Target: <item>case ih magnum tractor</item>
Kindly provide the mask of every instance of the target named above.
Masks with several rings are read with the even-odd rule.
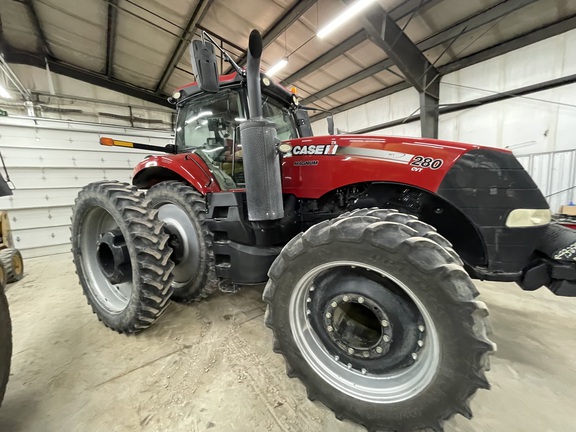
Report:
[[[182,302],[202,301],[218,288],[230,292],[242,285],[267,283],[263,297],[267,304],[266,325],[273,330],[273,349],[284,356],[289,377],[298,377],[307,388],[309,399],[317,399],[334,411],[339,419],[349,419],[373,430],[396,431],[443,430],[444,421],[456,413],[471,418],[469,400],[478,388],[489,388],[485,375],[495,345],[487,338],[488,312],[470,278],[517,282],[527,291],[546,285],[558,295],[576,294],[575,233],[550,224],[550,210],[538,188],[509,151],[438,140],[350,135],[313,136],[308,117],[295,96],[260,73],[261,37],[255,30],[250,37],[246,71],[233,64],[237,73],[218,78],[213,43],[197,41],[192,44],[198,82],[177,90],[171,99],[178,109],[175,144],[161,148],[103,138],[101,144],[165,151],[166,155],[146,157],[134,170],[133,185],[106,181],[89,184],[79,193],[73,213],[72,238],[74,260],[85,295],[100,320],[111,329],[130,334],[146,329],[165,311],[170,299]]]

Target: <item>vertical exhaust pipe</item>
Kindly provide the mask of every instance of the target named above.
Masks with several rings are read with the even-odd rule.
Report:
[[[276,147],[277,140],[275,124],[262,118],[262,106],[260,68],[260,62],[263,48],[261,35],[256,29],[250,33],[247,57],[246,75],[249,110],[249,119],[240,125],[240,135],[243,152],[244,173],[245,177],[248,214],[249,220],[255,222],[272,221],[281,219],[284,214],[279,156]]]
[[[247,56],[247,64],[246,69],[247,85],[250,119],[262,119],[262,114],[261,89],[260,82],[260,64],[263,47],[260,33],[256,30],[252,30],[249,37],[249,44]]]

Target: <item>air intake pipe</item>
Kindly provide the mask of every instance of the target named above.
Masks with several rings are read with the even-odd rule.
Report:
[[[255,222],[280,220],[284,214],[279,156],[276,147],[277,140],[275,124],[262,118],[262,103],[260,78],[260,63],[262,51],[262,39],[260,34],[256,29],[250,33],[247,57],[246,75],[249,111],[249,119],[240,125],[240,136],[242,144],[245,182],[246,188],[248,215],[249,220]]]

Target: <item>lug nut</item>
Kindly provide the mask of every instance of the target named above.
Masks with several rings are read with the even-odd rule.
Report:
[[[337,355],[334,357],[335,361],[339,361],[339,356]]]
[[[306,301],[308,302],[306,303],[310,303],[312,300],[309,296]]]
[[[414,360],[418,359],[417,358],[417,353],[412,353],[412,355],[411,355]]]
[[[327,329],[328,332],[332,332],[333,331],[333,327],[332,326],[328,326]]]
[[[368,371],[364,368],[363,369],[362,367],[361,372],[364,376],[367,372]]]
[[[332,317],[332,314],[329,312],[328,311],[325,315],[325,317],[329,319],[330,318]]]
[[[383,352],[383,351],[382,347],[378,346],[377,348],[376,346],[376,352],[379,353],[379,354]]]
[[[352,354],[354,353],[354,349],[352,348],[348,348],[348,354]]]
[[[385,342],[389,342],[390,340],[390,336],[386,335],[385,336],[384,334],[383,339]]]
[[[349,362],[347,366],[349,370],[350,369],[352,368],[352,364],[350,363]]]
[[[383,327],[387,327],[389,326],[389,322],[387,320],[383,320],[382,319],[381,324]]]
[[[424,332],[425,331],[425,327],[423,325],[419,325],[421,326],[418,326],[418,328],[420,332]]]
[[[350,300],[349,296],[345,295],[343,298],[344,303],[345,302],[348,302]]]
[[[423,347],[424,343],[422,340],[419,340],[417,343],[419,347]]]
[[[363,354],[364,357],[367,358],[368,358],[370,354],[369,353],[368,351],[364,351]]]
[[[331,305],[334,309],[335,308],[337,307],[337,303],[336,302],[332,302]]]
[[[309,291],[313,292],[315,289],[314,285],[313,287],[312,285],[309,290]]]
[[[308,315],[312,314],[311,313],[310,309],[309,311],[308,309],[306,313],[308,314],[306,315]]]
[[[363,297],[359,297],[358,299],[358,303],[360,303],[360,304],[364,303],[364,299]]]

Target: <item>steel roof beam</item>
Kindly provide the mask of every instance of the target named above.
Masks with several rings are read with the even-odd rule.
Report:
[[[188,22],[184,31],[181,36],[176,48],[173,53],[155,89],[155,94],[160,94],[180,61],[184,53],[190,44],[195,32],[197,26],[204,17],[207,11],[213,2],[213,0],[200,0]]]
[[[507,1],[499,4],[481,13],[467,19],[416,44],[416,46],[421,52],[447,42],[460,35],[469,32],[504,16],[529,4],[533,3],[538,0],[518,0],[513,2]],[[314,102],[352,85],[377,73],[387,69],[395,64],[391,59],[387,59],[368,68],[318,92],[310,96],[303,101],[303,104],[308,104]]]
[[[291,25],[295,22],[315,4],[317,3],[317,0],[300,0],[284,14],[267,30],[266,30],[262,36],[263,46],[263,50],[272,43]],[[244,54],[236,61],[238,65],[243,66],[246,62],[246,55]],[[224,73],[229,73],[233,71],[232,66]]]
[[[46,55],[50,57],[54,57],[49,46],[44,32],[41,25],[34,5],[32,0],[22,0],[22,2],[26,7],[33,26],[36,34],[38,38],[38,46],[41,51]]]
[[[294,73],[281,82],[282,85],[287,85],[296,82],[315,71],[366,40],[369,35],[364,31],[360,31],[325,53],[304,67]],[[399,6],[391,11],[390,15],[393,19],[398,20],[412,13],[425,5],[437,3],[442,0],[408,0]]]
[[[116,42],[117,28],[118,0],[109,0],[108,7],[107,30],[107,36],[106,67],[105,65],[106,75],[110,78],[113,74],[114,55]]]
[[[515,38],[461,59],[456,60],[439,68],[439,72],[444,75],[507,53],[572,30],[576,28],[576,14],[561,21],[524,34]],[[344,104],[329,110],[332,113],[336,114],[356,107],[380,98],[411,87],[408,83],[402,82]],[[312,117],[310,121],[318,121],[328,116],[328,113],[321,113]]]
[[[143,100],[155,103],[162,106],[173,107],[164,97],[160,96],[149,90],[139,87],[131,85],[121,81],[108,78],[106,75],[97,73],[84,69],[70,65],[53,58],[45,58],[42,53],[35,54],[12,48],[4,45],[4,58],[8,63],[29,65],[41,68],[45,68],[47,61],[51,71],[55,73],[63,75],[101,87],[115,91]]]
[[[377,3],[363,19],[363,25],[373,43],[380,47],[396,65],[405,78],[420,94],[420,110],[422,118],[421,125],[421,133],[422,137],[438,138],[439,72],[428,60],[392,18]]]
[[[438,79],[438,72],[418,48],[408,37],[393,19],[383,10],[378,3],[376,7],[371,9],[370,13],[363,19],[365,28],[372,42],[385,51],[388,56],[399,69],[409,83],[413,86],[420,92],[426,92],[429,84]],[[431,94],[431,96],[438,97],[438,94]]]

